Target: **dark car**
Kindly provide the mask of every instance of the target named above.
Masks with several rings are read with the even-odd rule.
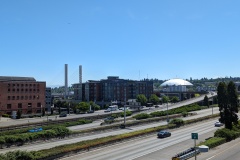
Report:
[[[106,123],[110,123],[114,122],[114,117],[108,117],[104,119],[105,124]]]
[[[58,116],[61,117],[67,117],[67,113],[62,113]]]
[[[163,138],[172,136],[171,135],[171,133],[165,130],[158,132],[157,136],[159,137],[157,138]]]
[[[218,120],[216,123],[215,121],[215,125],[214,123],[215,127],[219,127],[223,126],[223,123],[220,123]]]
[[[94,113],[94,110],[91,110],[86,113]]]

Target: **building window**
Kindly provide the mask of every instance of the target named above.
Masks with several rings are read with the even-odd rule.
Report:
[[[7,104],[7,109],[11,109],[11,104]]]
[[[12,96],[12,100],[15,100],[15,96]]]
[[[8,96],[8,100],[10,100],[10,96]]]
[[[34,94],[33,99],[35,99],[36,98]]]
[[[37,113],[41,113],[41,110],[37,110]]]
[[[29,99],[28,98],[28,96],[25,96],[25,100]]]
[[[36,90],[37,89],[33,89],[34,93]]]
[[[17,84],[17,87],[19,87],[19,84]]]
[[[19,100],[19,96],[17,96],[17,100]]]
[[[37,103],[37,107],[41,107],[41,103]]]
[[[30,92],[32,92],[32,89],[29,89]]]
[[[28,87],[28,84],[25,84],[26,87]]]
[[[32,107],[32,103],[28,103],[28,107],[31,108]]]
[[[19,89],[17,89],[17,92],[19,92]]]
[[[23,90],[25,89],[21,89],[21,92],[25,91]]]
[[[22,103],[18,103],[18,108],[22,108]]]
[[[10,84],[8,84],[8,87],[10,87]]]
[[[22,101],[24,98],[24,96],[21,96]]]
[[[28,89],[25,89],[25,92],[28,92]]]
[[[10,88],[8,88],[8,92],[10,92]]]
[[[21,87],[25,86],[23,85],[25,84],[21,84]]]
[[[38,94],[37,99],[39,99],[39,95]]]
[[[32,99],[32,96],[29,96],[29,99]]]
[[[12,89],[13,92],[15,92],[15,89]]]

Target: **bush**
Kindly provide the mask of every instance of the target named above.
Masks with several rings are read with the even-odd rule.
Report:
[[[138,119],[137,120],[150,118],[151,116],[149,114],[145,113],[142,113],[138,114],[132,117],[134,118]]]
[[[7,117],[8,119],[9,115],[7,114],[3,114],[2,117]]]
[[[183,113],[182,111],[182,116],[184,117],[188,116],[188,112],[184,111]]]
[[[226,139],[224,138],[218,137],[215,137],[211,138],[207,140],[206,141],[199,144],[198,146],[201,145],[205,145],[209,147],[209,148],[213,148],[222,144],[226,142]]]
[[[127,110],[126,111],[126,116],[131,116],[132,114],[132,112]],[[120,116],[123,117],[124,117],[124,112],[122,112]]]
[[[119,116],[117,113],[116,114],[112,114],[111,117],[116,118],[120,117]]]
[[[214,133],[214,137],[221,137],[226,139],[226,141],[230,141],[234,139],[235,139],[240,136],[240,132],[234,131],[235,130],[231,130],[224,128],[220,129],[219,129]]]
[[[181,119],[174,119],[172,120],[171,120],[169,124],[176,124],[174,125],[179,126],[184,125],[184,121]]]

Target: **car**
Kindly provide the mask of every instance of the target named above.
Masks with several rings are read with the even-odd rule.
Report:
[[[108,109],[103,112],[111,112],[111,109]]]
[[[110,123],[114,122],[114,117],[108,117],[104,119],[105,124],[106,123]]]
[[[67,113],[62,113],[58,116],[61,117],[67,117]]]
[[[155,108],[159,108],[159,105],[155,105]]]
[[[119,110],[123,110],[124,112],[124,107],[120,107],[122,108],[119,108]],[[126,107],[126,110],[129,110],[129,107]]]
[[[157,138],[163,138],[172,136],[171,135],[171,133],[169,131],[163,130],[159,132],[158,132],[157,136],[159,137]]]
[[[215,127],[219,127],[223,126],[223,123],[222,123],[218,121],[216,123],[215,121],[215,125],[214,123]]]
[[[86,113],[94,113],[94,110],[91,110]]]

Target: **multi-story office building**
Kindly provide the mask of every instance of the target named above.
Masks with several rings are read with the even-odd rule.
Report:
[[[152,93],[153,95],[153,82],[148,80],[144,81],[139,81],[120,79],[116,76],[110,76],[106,79],[105,79],[98,81],[93,81],[91,80],[85,83],[78,83],[73,85],[74,91],[74,97],[76,100],[87,101],[109,102],[114,101],[125,102],[129,99],[133,99],[137,97],[138,94],[144,94],[148,99]]]
[[[0,110],[3,115],[5,113],[11,115],[12,111],[13,111],[21,110],[23,115],[24,114],[41,113],[41,107],[45,107],[46,83],[47,82],[40,82],[31,77],[16,77],[0,76]]]

